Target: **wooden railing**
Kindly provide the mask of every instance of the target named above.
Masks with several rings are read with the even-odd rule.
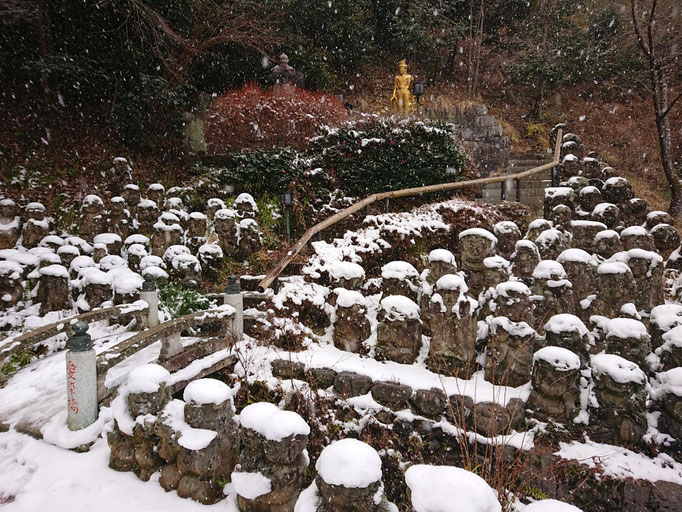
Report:
[[[564,131],[558,129],[552,162],[515,174],[509,175],[503,175],[479,179],[417,187],[373,194],[353,205],[335,214],[307,230],[286,255],[266,276],[258,285],[258,290],[262,292],[267,289],[286,267],[300,252],[311,238],[318,233],[375,202],[388,199],[452,190],[473,186],[477,186],[513,180],[517,180],[517,189],[520,189],[520,180],[541,172],[556,168],[559,163],[561,143]],[[556,185],[557,178],[554,170],[552,184]]]

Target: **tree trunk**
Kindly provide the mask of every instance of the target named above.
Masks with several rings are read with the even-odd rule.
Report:
[[[669,184],[671,192],[671,199],[669,207],[669,214],[675,218],[682,218],[682,189],[679,178],[673,166],[672,157],[671,130],[668,115],[668,86],[665,71],[660,67],[654,48],[649,49],[649,71],[652,89],[652,97],[662,166],[664,174]]]
[[[48,25],[48,17],[46,4],[46,0],[38,0],[37,24],[40,46],[40,52],[41,60],[45,61],[48,53]],[[40,80],[45,103],[50,105],[51,101],[50,89],[48,77],[45,74]]]

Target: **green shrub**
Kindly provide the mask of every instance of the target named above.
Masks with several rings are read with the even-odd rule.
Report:
[[[159,286],[159,309],[163,312],[166,319],[173,319],[195,312],[209,309],[214,305],[211,301],[194,290],[190,290],[179,285],[170,283],[166,283]]]
[[[313,167],[322,169],[324,174],[329,176],[333,184],[347,194],[359,196],[377,192],[463,180],[462,170],[465,162],[464,152],[454,138],[454,126],[440,122],[365,116],[358,120],[344,124],[339,128],[326,127],[323,134],[313,139],[310,154]]]
[[[269,150],[254,150],[233,155],[231,165],[221,171],[221,179],[223,183],[238,185],[242,186],[256,197],[266,194],[270,194],[278,197],[284,191],[290,188],[292,182],[299,188],[303,188],[309,195],[314,196],[327,190],[330,184],[328,177],[312,168],[310,159],[303,154],[289,147],[280,147]]]

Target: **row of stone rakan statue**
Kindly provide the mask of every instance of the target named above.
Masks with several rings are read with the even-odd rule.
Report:
[[[227,208],[223,200],[216,198],[207,200],[206,212],[189,211],[183,198],[186,191],[178,186],[166,191],[161,184],[151,184],[143,198],[137,185],[123,185],[121,195],[112,197],[107,210],[100,196],[88,195],[83,199],[78,225],[74,227],[75,233],[57,232],[52,218],[48,217],[44,205],[30,201],[21,211],[12,199],[0,199],[0,276],[1,310],[13,307],[30,292],[35,302],[41,302],[41,314],[56,310],[70,309],[74,304],[83,312],[109,301],[117,303],[134,300],[142,284],[142,276],[148,274],[156,278],[167,278],[191,284],[203,278],[214,278],[221,272],[224,258],[245,259],[262,248],[261,233],[257,221],[258,208],[252,196],[243,193],[237,197],[232,208]],[[125,163],[125,159],[117,159],[117,164]]]
[[[169,372],[155,363],[138,367],[130,373],[125,388],[113,405],[115,424],[107,436],[110,449],[109,467],[119,471],[132,471],[145,482],[158,471],[160,485],[167,491],[176,491],[179,496],[207,504],[215,503],[229,494],[236,494],[237,508],[242,512],[393,512],[399,509],[385,497],[381,456],[371,445],[356,439],[346,438],[327,443],[313,465],[307,451],[311,428],[298,413],[279,409],[276,405],[265,402],[253,403],[243,408],[237,419],[231,389],[221,381],[209,378],[193,381],[185,387],[181,400],[172,398]],[[475,504],[480,512],[498,512],[502,510],[495,491],[478,475],[460,468],[409,463],[404,475],[409,499],[415,510],[424,510],[422,503],[450,503],[453,495]],[[306,479],[312,473],[315,477],[306,489]],[[566,510],[580,510],[566,505]]]
[[[577,159],[582,147],[574,134],[566,134],[562,148],[562,186],[545,189],[544,218],[533,221],[523,235],[515,223],[507,221],[496,224],[491,231],[475,227],[459,233],[459,266],[452,252],[437,248],[429,254],[429,267],[421,274],[408,262],[394,261],[382,267],[380,305],[378,315],[376,358],[407,364],[415,363],[422,345],[422,333],[430,337],[427,366],[436,373],[469,379],[478,368],[484,369],[486,380],[498,385],[520,386],[530,381],[533,387],[529,400],[537,420],[586,421],[579,411],[588,409],[592,439],[616,443],[639,443],[647,431],[646,400],[659,415],[660,441],[668,435],[682,443],[682,304],[664,304],[664,282],[674,289],[680,285],[680,236],[671,217],[666,212],[647,212],[644,202],[634,197],[629,183],[607,166],[595,173],[600,164],[594,157]],[[334,341],[338,348],[355,352],[370,335],[368,305],[363,295],[365,276],[362,266],[344,261],[328,271],[336,302]]]

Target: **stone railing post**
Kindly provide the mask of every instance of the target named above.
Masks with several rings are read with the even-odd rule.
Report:
[[[159,303],[158,290],[152,276],[146,274],[140,295],[140,299],[148,303],[149,306],[148,311],[148,327],[151,328],[156,327],[159,323]]]
[[[66,375],[68,408],[67,425],[70,430],[79,430],[88,426],[95,422],[98,416],[97,382],[96,371],[96,355],[92,345],[91,337],[87,334],[88,324],[80,320],[72,326],[73,333],[68,342],[68,350],[66,354]]]
[[[228,279],[228,283],[225,295],[224,296],[224,304],[233,306],[236,310],[233,326],[233,331],[237,341],[241,340],[243,338],[244,326],[243,303],[243,296],[240,290],[240,284],[238,276],[234,275],[230,275]]]

